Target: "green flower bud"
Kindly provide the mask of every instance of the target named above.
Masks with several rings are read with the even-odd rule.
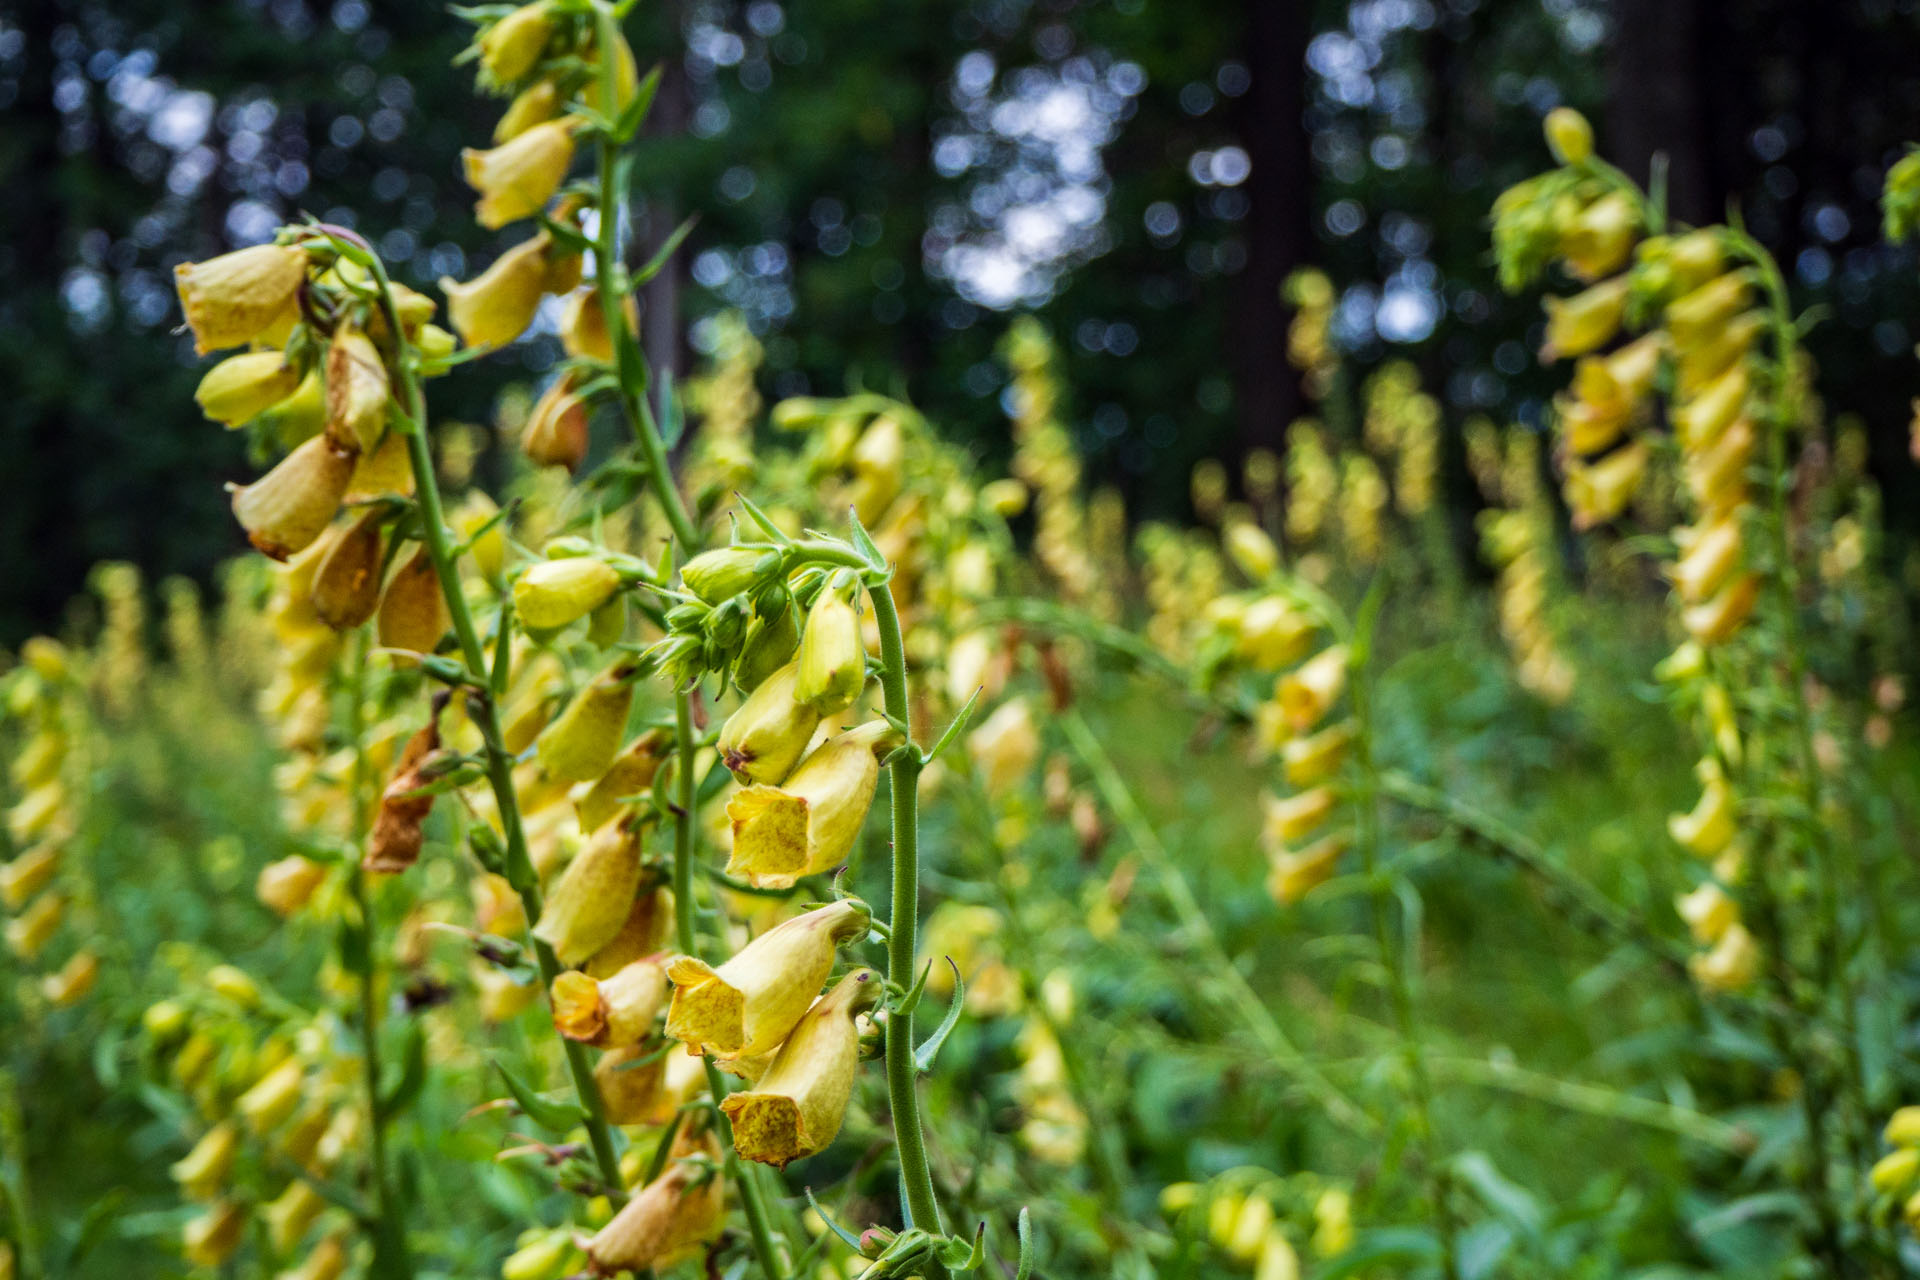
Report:
[[[602,606],[614,595],[620,584],[619,573],[598,559],[582,555],[533,564],[515,583],[513,593],[515,607],[525,626],[540,630],[549,630],[565,626]]]
[[[743,692],[751,693],[774,672],[792,660],[799,643],[799,610],[785,589],[781,588],[776,597],[769,601],[763,601],[747,630],[734,671],[734,682]]]
[[[850,597],[853,593],[830,585],[812,604],[799,648],[799,673],[795,697],[823,717],[845,710],[858,696],[866,681],[866,653],[860,629],[859,614]]]
[[[758,783],[778,784],[792,771],[820,723],[821,713],[798,701],[795,695],[800,663],[790,662],[761,683],[723,726],[717,745],[723,761],[743,785]]]
[[[766,548],[731,546],[705,552],[688,561],[681,569],[682,580],[687,589],[706,603],[715,605],[738,594],[751,590],[758,582],[779,569],[779,552]]]

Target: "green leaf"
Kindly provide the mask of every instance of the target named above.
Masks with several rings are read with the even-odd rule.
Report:
[[[527,1117],[543,1127],[558,1133],[564,1133],[582,1123],[586,1118],[586,1111],[577,1103],[550,1099],[536,1092],[516,1078],[503,1062],[495,1057],[493,1064],[503,1078],[516,1103]]]
[[[676,394],[671,369],[663,366],[657,373],[660,387],[661,417],[658,425],[659,433],[663,447],[670,450],[677,445],[684,433],[686,421],[684,410],[679,398]]]
[[[947,1011],[942,1021],[933,1033],[914,1053],[914,1061],[917,1072],[925,1073],[930,1071],[940,1049],[958,1021],[963,1011],[965,1000],[965,987],[957,966],[950,957],[945,957],[954,975],[955,989]]]
[[[643,285],[660,273],[700,219],[695,214],[682,222],[663,242],[660,247],[632,276],[632,283],[636,286]]]
[[[903,995],[894,1007],[894,1011],[902,1016],[910,1015],[914,1012],[924,995],[926,985],[933,962],[929,959],[911,988]]]
[[[636,90],[634,98],[621,113],[609,132],[615,141],[623,144],[633,138],[644,124],[655,98],[662,79],[662,65],[656,64],[641,81]]]
[[[846,1230],[828,1213],[815,1197],[810,1186],[804,1189],[810,1205],[832,1232],[857,1253],[861,1249],[860,1238]]]
[[[415,1021],[407,1025],[405,1042],[402,1052],[402,1066],[399,1078],[382,1091],[376,1110],[376,1122],[385,1123],[405,1110],[419,1095],[426,1081],[427,1069],[425,1037],[419,1023]]]
[[[853,544],[857,552],[875,573],[885,573],[888,567],[885,557],[874,542],[858,516],[857,511],[849,507],[849,517]]]
[[[932,762],[964,731],[984,692],[984,685],[976,689],[956,715],[942,735],[922,757],[923,764]]]
[[[1018,1263],[1015,1280],[1030,1280],[1035,1263],[1029,1208],[1023,1205],[1019,1212],[1017,1222],[1017,1230],[1019,1245]]]
[[[1385,1263],[1417,1263],[1435,1261],[1442,1255],[1442,1247],[1430,1231],[1416,1228],[1388,1228],[1361,1234],[1354,1246],[1314,1273],[1314,1280],[1342,1280],[1346,1277],[1368,1274],[1370,1269]]]
[[[792,541],[757,504],[736,489],[734,496],[748,516],[772,539],[782,547],[792,547]]]

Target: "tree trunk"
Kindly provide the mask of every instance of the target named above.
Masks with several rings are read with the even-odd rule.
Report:
[[[1706,104],[1696,72],[1701,68],[1702,17],[1699,0],[1615,0],[1613,33],[1608,53],[1608,102],[1602,148],[1631,178],[1646,184],[1656,152],[1667,156],[1668,208],[1673,217],[1694,224],[1715,220],[1724,199],[1713,188],[1707,141],[1709,131]]]

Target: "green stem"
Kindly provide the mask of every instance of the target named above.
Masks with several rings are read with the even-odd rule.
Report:
[[[694,819],[697,791],[695,771],[697,744],[692,723],[690,692],[681,689],[675,694],[676,728],[676,789],[672,882],[675,898],[676,945],[683,954],[698,957],[699,950],[694,918],[692,872]],[[757,1258],[767,1280],[782,1280],[784,1274],[760,1188],[740,1162],[734,1145],[730,1121],[719,1105],[729,1088],[710,1055],[703,1061],[727,1177],[740,1194]]]
[[[1207,968],[1226,989],[1221,1003],[1235,1016],[1243,1019],[1266,1052],[1337,1122],[1348,1129],[1363,1134],[1378,1131],[1378,1122],[1352,1101],[1295,1046],[1229,955],[1172,856],[1158,836],[1125,781],[1077,709],[1068,706],[1057,720],[1087,767],[1098,790],[1152,870],[1191,943],[1200,951]]]
[[[1443,1271],[1448,1280],[1457,1280],[1460,1274],[1457,1247],[1459,1226],[1452,1208],[1450,1175],[1441,1157],[1433,1120],[1433,1090],[1415,1000],[1412,969],[1414,962],[1412,939],[1392,927],[1393,882],[1379,867],[1380,825],[1380,778],[1373,754],[1369,663],[1364,658],[1353,668],[1351,696],[1355,724],[1354,795],[1356,844],[1369,889],[1370,913],[1375,944],[1388,977],[1390,997],[1408,1076],[1407,1096],[1412,1108],[1437,1231],[1441,1241]]]
[[[620,287],[622,268],[618,241],[622,199],[616,188],[619,143],[603,132],[597,142],[598,226],[593,248],[597,292],[614,361],[618,394],[626,419],[647,464],[649,483],[683,551],[689,555],[699,547],[699,535],[676,486],[663,441],[646,395],[649,378],[645,357],[623,311]],[[598,74],[603,113],[617,117],[619,27],[612,9],[605,3],[594,4],[599,49]]]
[[[409,421],[404,427],[415,486],[421,537],[438,577],[470,683],[469,710],[484,742],[487,774],[505,834],[507,877],[521,899],[530,926],[539,919],[541,900],[538,879],[532,865],[512,773],[513,758],[505,748],[484,648],[461,583],[427,438],[426,406],[413,350],[406,340],[383,261],[370,251],[368,255],[388,328],[398,349],[393,363],[400,379],[402,406]],[[626,1200],[625,1185],[586,1047],[563,1037],[563,1049],[576,1095],[586,1115],[584,1124],[606,1194],[617,1206]],[[534,950],[546,992],[562,969],[550,946],[536,940]]]
[[[924,760],[910,739],[889,765],[893,846],[891,912],[888,924],[888,979],[901,991],[913,987],[917,945],[919,847],[917,817],[918,781]],[[884,1046],[890,1110],[900,1168],[902,1198],[914,1226],[931,1233],[942,1231],[939,1207],[933,1185],[917,1095],[912,1012],[890,1012]],[[882,583],[869,590],[881,642],[883,700],[887,714],[904,727],[911,719],[903,636],[890,585]],[[944,1268],[930,1266],[931,1273],[944,1274]]]
[[[375,942],[377,915],[368,873],[356,857],[349,873],[349,891],[361,920],[354,940],[359,973],[357,1014],[362,1045],[363,1080],[369,1125],[369,1160],[373,1191],[373,1213],[377,1222],[375,1274],[411,1277],[414,1271],[404,1221],[396,1211],[387,1155],[386,1117],[380,1102],[382,1071],[379,1043],[380,1027]],[[370,779],[365,753],[365,689],[370,647],[370,638],[363,627],[357,637],[349,693],[349,726],[353,753],[351,788],[355,845],[365,840],[370,828]]]

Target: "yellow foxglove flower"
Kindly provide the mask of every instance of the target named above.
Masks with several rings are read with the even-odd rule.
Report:
[[[671,1053],[638,1067],[625,1065],[652,1052],[639,1044],[603,1053],[594,1068],[595,1079],[607,1109],[608,1119],[614,1124],[655,1126],[670,1123],[680,1107],[707,1091],[704,1059]]]
[[[1676,362],[1675,393],[1679,400],[1690,400],[1738,361],[1748,355],[1769,324],[1765,311],[1753,310],[1737,316],[1712,332],[1704,342],[1685,351]]]
[[[856,900],[842,900],[786,921],[761,935],[717,969],[691,956],[677,956],[668,963],[668,975],[675,986],[667,1018],[666,1034],[687,1044],[690,1052],[706,1052],[723,1059],[755,1058],[776,1049],[813,1002],[832,967],[838,946],[865,935],[871,919],[867,908]]]
[[[1556,397],[1554,403],[1558,421],[1568,447],[1574,454],[1584,456],[1598,453],[1611,445],[1624,434],[1631,419],[1630,407],[1614,402],[1595,402],[1562,395]],[[1583,362],[1595,358],[1583,356]]]
[[[1351,722],[1342,722],[1312,735],[1288,741],[1282,749],[1284,772],[1289,785],[1297,789],[1306,789],[1327,780],[1337,772],[1348,756],[1356,728]]]
[[[557,83],[549,80],[541,80],[518,93],[497,122],[493,134],[493,140],[497,145],[507,143],[535,126],[555,119],[560,113],[563,102]]]
[[[1279,853],[1319,828],[1334,811],[1337,805],[1337,796],[1331,787],[1319,786],[1282,798],[1266,793],[1262,798],[1264,817],[1261,839],[1264,846],[1271,852]]]
[[[796,659],[761,682],[726,722],[717,741],[722,760],[743,785],[762,783],[778,785],[791,772],[819,726],[821,715],[796,697],[800,664]]]
[[[644,959],[632,962],[606,978],[597,980],[579,971],[564,972],[554,979],[551,990],[554,1027],[564,1037],[602,1048],[617,1048],[638,1044],[652,1029],[655,1019],[667,1002],[669,985],[664,967],[655,961]]]
[[[468,492],[449,520],[462,538],[470,542],[469,553],[476,568],[491,582],[497,582],[504,568],[507,548],[505,534],[500,523],[489,524],[499,512],[497,504],[482,489],[474,488]]]
[[[1309,649],[1316,629],[1313,621],[1284,597],[1275,595],[1258,598],[1245,606],[1237,621],[1237,653],[1257,670],[1277,670],[1299,660]]]
[[[1737,362],[1703,388],[1696,397],[1674,410],[1674,421],[1682,446],[1690,452],[1709,447],[1739,415],[1746,402],[1750,381],[1746,363]]]
[[[681,567],[681,580],[686,589],[708,605],[716,605],[752,588],[779,569],[779,553],[767,549],[742,546],[728,546],[707,551],[693,557]]]
[[[718,1158],[704,1167],[689,1160],[674,1160],[662,1174],[632,1196],[616,1216],[597,1232],[586,1248],[594,1272],[609,1275],[619,1271],[663,1271],[680,1261],[694,1257],[724,1226],[724,1192],[712,1166]]]
[[[516,612],[527,627],[543,631],[565,626],[592,612],[608,601],[620,587],[620,574],[610,566],[594,557],[581,556],[542,561],[528,568],[514,584],[513,596]]]
[[[308,1254],[298,1267],[280,1273],[276,1280],[338,1280],[344,1274],[350,1259],[345,1243],[339,1234],[326,1236]]]
[[[576,811],[582,832],[591,833],[618,814],[623,802],[648,790],[661,762],[671,750],[671,736],[663,729],[654,727],[641,735],[619,753],[590,789],[576,800]]]
[[[1702,451],[1690,451],[1684,459],[1683,468],[1688,490],[1695,503],[1708,513],[1717,513],[1744,502],[1748,493],[1746,470],[1757,444],[1757,435],[1750,421],[1743,418],[1732,423],[1711,446]]]
[[[1558,162],[1564,165],[1581,164],[1592,156],[1594,145],[1594,137],[1591,125],[1579,111],[1569,107],[1557,107],[1548,112],[1543,122],[1543,129],[1550,152]]]
[[[881,976],[873,969],[861,968],[850,971],[803,1016],[751,1090],[731,1093],[720,1104],[732,1123],[735,1149],[742,1157],[780,1167],[823,1150],[836,1136],[842,1124],[858,1068],[859,1040],[858,1015],[878,1004],[885,991]]]
[[[1758,972],[1760,954],[1758,945],[1744,925],[1736,923],[1728,927],[1712,950],[1690,957],[1689,970],[1696,982],[1710,991],[1737,991],[1750,986]]]
[[[851,462],[856,478],[851,497],[853,506],[862,522],[870,526],[877,524],[901,489],[905,456],[905,436],[900,422],[890,415],[882,415],[869,424],[853,448]]]
[[[227,1261],[238,1249],[243,1239],[248,1216],[246,1205],[234,1200],[221,1200],[184,1225],[182,1241],[186,1259],[198,1267],[217,1268]]]
[[[169,1175],[180,1187],[182,1194],[192,1199],[205,1200],[217,1197],[225,1188],[238,1150],[238,1133],[229,1121],[210,1128],[186,1155],[169,1167]]]
[[[264,476],[249,486],[230,486],[234,514],[255,548],[276,560],[284,560],[309,546],[330,524],[341,503],[354,468],[355,455],[336,446],[324,435],[317,435],[297,447]]]
[[[1352,844],[1351,832],[1340,831],[1329,834],[1300,849],[1270,854],[1267,889],[1278,905],[1291,905],[1300,901],[1306,894],[1332,877],[1340,859]]]
[[[867,656],[861,632],[860,616],[854,600],[859,587],[843,588],[830,585],[820,591],[808,613],[800,643],[795,698],[822,717],[835,715],[851,706],[865,685]]]
[[[544,0],[537,0],[513,10],[487,28],[477,40],[481,77],[484,83],[495,86],[510,86],[525,78],[539,64],[554,30],[551,6]]]
[[[521,981],[489,965],[480,964],[473,972],[479,995],[477,1006],[483,1021],[496,1025],[510,1022],[521,1014],[537,999],[539,992],[537,984]]]
[[[1711,599],[1683,610],[1681,620],[1684,628],[1690,636],[1704,645],[1710,646],[1723,642],[1734,634],[1749,615],[1758,599],[1760,580],[1756,574],[1746,574],[1734,580]]]
[[[427,548],[422,544],[388,579],[379,603],[376,629],[377,641],[382,647],[431,654],[451,624],[451,616],[440,581]]]
[[[1249,1262],[1260,1256],[1274,1218],[1272,1205],[1265,1196],[1255,1193],[1247,1196],[1241,1201],[1238,1212],[1233,1215],[1230,1226],[1221,1245],[1230,1255],[1243,1262]]]
[[[1313,1251],[1323,1259],[1337,1256],[1352,1248],[1354,1241],[1351,1213],[1351,1194],[1343,1188],[1334,1187],[1323,1191],[1317,1199],[1313,1209],[1315,1228],[1312,1240]]]
[[[1666,318],[1677,352],[1683,359],[1688,351],[1711,342],[1726,324],[1747,307],[1751,297],[1751,276],[1744,270],[1721,275],[1701,285],[1670,304],[1666,310]]]
[[[1251,582],[1260,583],[1269,580],[1280,568],[1280,552],[1270,535],[1251,520],[1238,520],[1229,526],[1223,539],[1224,546],[1230,559]]]
[[[1679,844],[1696,856],[1706,859],[1716,856],[1731,843],[1736,832],[1736,802],[1732,789],[1716,762],[1703,759],[1697,770],[1703,786],[1701,797],[1692,811],[1669,817],[1669,835]]]
[[[55,779],[65,760],[69,745],[64,733],[53,727],[43,727],[35,730],[34,734],[9,766],[9,773],[16,785],[24,789],[32,789]]]
[[[1889,1119],[1883,1133],[1884,1140],[1891,1145],[1920,1148],[1920,1106],[1906,1106],[1895,1111]]]
[[[1288,726],[1295,734],[1307,732],[1325,718],[1344,691],[1350,657],[1348,647],[1335,644],[1278,680],[1277,695]]]
[[[16,911],[51,881],[58,870],[63,855],[61,846],[51,842],[36,846],[0,866],[0,903],[10,912]]]
[[[590,444],[590,425],[587,398],[580,391],[583,381],[577,368],[563,373],[551,382],[534,405],[522,430],[521,443],[523,453],[537,465],[566,467],[569,471],[577,469],[585,458]]]
[[[295,854],[265,865],[256,879],[256,897],[282,918],[288,918],[303,908],[326,877],[326,865]]]
[[[578,1270],[583,1260],[567,1229],[522,1233],[517,1250],[501,1264],[500,1280],[561,1280]]]
[[[68,798],[67,789],[57,777],[33,789],[8,812],[8,831],[16,842],[35,840],[66,824],[62,821]]]
[[[576,965],[610,942],[620,931],[628,917],[642,875],[641,823],[634,817],[602,828],[570,863],[552,889],[532,933],[535,938],[551,946],[563,965]]]
[[[533,321],[545,291],[551,239],[544,230],[500,255],[483,273],[464,284],[443,276],[439,284],[447,299],[449,321],[467,347],[501,348],[515,341]]]
[[[851,850],[873,802],[879,774],[879,758],[901,743],[899,732],[883,721],[872,721],[830,739],[809,755],[780,787],[753,784],[731,797],[726,808],[734,840],[726,873],[744,877],[759,887],[786,888],[803,876],[822,873],[840,864]]]
[[[597,72],[582,91],[582,96],[589,106],[610,118],[618,118],[635,98],[639,84],[637,66],[633,53],[624,35],[616,33],[614,53],[615,68],[613,105],[605,105],[601,80]],[[588,45],[583,58],[597,69],[599,57],[597,45]]]
[[[1571,463],[1566,474],[1566,495],[1576,529],[1586,529],[1613,519],[1622,513],[1635,495],[1646,470],[1650,455],[1646,442],[1636,440],[1610,453],[1595,463]]]
[[[538,738],[538,759],[549,776],[568,781],[594,781],[607,772],[617,755],[633,701],[635,669],[628,663],[617,663],[593,679],[544,730]]]
[[[1041,743],[1030,705],[1025,698],[1015,698],[999,706],[984,722],[968,733],[966,743],[968,754],[988,793],[997,796],[1032,775],[1039,758]]]
[[[580,122],[570,117],[533,126],[510,141],[491,150],[465,149],[462,154],[467,181],[481,196],[476,208],[476,219],[483,228],[497,229],[541,211],[564,180],[573,158],[572,132]]]
[[[1688,531],[1683,553],[1670,570],[1670,575],[1682,600],[1689,604],[1697,604],[1720,589],[1740,564],[1742,547],[1740,523],[1736,516],[1730,513],[1721,515],[1710,524]]]
[[[38,897],[23,912],[6,924],[5,936],[8,947],[14,954],[24,960],[33,960],[51,939],[64,917],[65,899],[58,893],[48,892]]]
[[[1676,909],[1697,942],[1703,945],[1710,945],[1718,941],[1731,926],[1739,922],[1738,905],[1715,882],[1706,881],[1692,891],[1676,899]]]
[[[1592,281],[1606,276],[1625,265],[1641,229],[1638,211],[1633,202],[1622,192],[1606,193],[1581,212],[1562,236],[1561,251],[1574,275],[1583,280]]]
[[[304,1070],[299,1060],[290,1058],[269,1072],[248,1089],[236,1102],[236,1109],[254,1133],[263,1134],[275,1128],[291,1116],[301,1099],[304,1086]]]
[[[289,1253],[302,1239],[314,1221],[327,1206],[329,1202],[304,1179],[295,1177],[280,1195],[263,1207],[261,1212],[267,1227],[268,1239],[277,1254]]]
[[[412,495],[414,483],[407,441],[398,431],[388,431],[375,448],[359,455],[346,495],[348,500],[392,494]]]
[[[1300,1273],[1299,1260],[1296,1252],[1284,1233],[1277,1226],[1267,1232],[1262,1242],[1253,1274],[1253,1280],[1298,1280]]]
[[[339,536],[331,539],[315,571],[309,600],[319,620],[335,630],[351,630],[371,619],[380,605],[383,546],[382,525],[386,514],[377,507],[363,514]]]
[[[199,354],[249,343],[297,306],[297,294],[305,279],[308,259],[305,250],[294,246],[262,245],[225,254],[203,262],[175,266],[176,287]]]
[[[1544,363],[1565,357],[1582,355],[1595,350],[1609,341],[1617,334],[1625,314],[1629,285],[1624,275],[1591,286],[1568,300],[1551,297],[1544,300],[1548,314],[1545,343],[1539,355]]]
[[[388,373],[378,349],[364,332],[351,326],[342,326],[335,334],[328,348],[326,367],[326,396],[327,432],[340,448],[365,453],[373,450],[385,430],[390,389]]]
[[[566,297],[559,324],[559,335],[566,354],[575,359],[586,358],[610,364],[614,362],[613,344],[607,329],[605,312],[595,287],[572,290]],[[638,307],[634,295],[629,293],[620,301],[628,334],[636,332],[638,327]]]
[[[1920,1184],[1920,1149],[1902,1147],[1881,1158],[1871,1169],[1869,1177],[1875,1192],[1883,1196],[1904,1199]]]
[[[234,355],[223,360],[204,375],[195,392],[195,399],[205,416],[230,428],[237,428],[293,394],[302,383],[302,373],[278,350],[261,350]]]
[[[613,939],[594,952],[583,965],[583,972],[596,980],[609,978],[637,960],[652,957],[670,945],[674,924],[674,894],[664,884],[648,888],[643,878],[643,886],[637,895],[625,921]]]

